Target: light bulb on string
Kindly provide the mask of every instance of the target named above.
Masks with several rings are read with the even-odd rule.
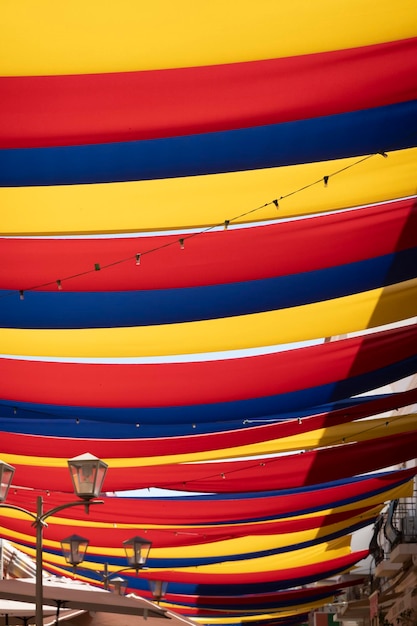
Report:
[[[56,282],[57,282],[57,286],[58,290],[62,290],[62,285],[61,280],[58,279]]]
[[[229,220],[225,220],[224,225],[224,230],[227,230],[230,223],[230,221]]]
[[[382,151],[377,154],[379,154],[384,158],[388,158],[388,154],[384,151]]]
[[[21,301],[23,301],[25,296],[24,297],[24,292],[23,290],[19,290],[19,297]]]
[[[278,199],[275,199],[272,201],[276,208],[277,209],[279,209],[279,203]]]
[[[139,253],[138,252],[135,256],[136,262],[136,266],[139,266],[141,262],[141,254]]]
[[[184,245],[184,239],[182,238],[179,239],[180,249],[183,250],[184,250],[185,246]]]
[[[329,176],[327,175],[323,177],[324,187],[327,187],[328,186]]]

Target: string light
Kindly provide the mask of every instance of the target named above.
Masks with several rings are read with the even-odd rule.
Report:
[[[24,299],[24,292],[25,291],[21,290],[19,292],[19,297],[22,302]]]
[[[279,207],[279,201],[288,198],[324,181],[324,186],[327,187],[330,176],[326,175],[321,179],[315,181],[288,193],[278,199],[273,200],[239,215],[234,217],[233,220],[237,220],[254,213],[273,203],[278,210]],[[346,166],[332,173],[331,176],[334,176],[354,167],[371,158],[377,154],[387,159],[388,155],[385,151],[381,151],[366,156],[353,163]],[[98,263],[94,263],[94,271],[98,271],[129,261],[132,257],[120,259],[102,266]],[[157,247],[140,254],[138,252],[133,258],[136,259],[136,264],[139,265],[141,255],[159,251],[159,250],[174,244],[171,242]],[[78,278],[90,274],[92,270],[86,270],[76,274],[67,276],[62,280],[68,280]],[[39,289],[50,286],[61,281],[48,282],[30,287],[28,290],[32,290]],[[190,236],[195,236],[209,232],[221,225],[217,224],[209,227]],[[178,240],[182,251],[184,248],[184,237]],[[24,300],[24,291],[19,290],[20,300]],[[226,220],[223,225],[226,230],[231,220]],[[11,293],[3,294],[1,298],[5,297]]]
[[[224,230],[227,230],[230,223],[230,221],[229,220],[225,220],[224,225]]]
[[[58,290],[62,290],[62,285],[61,280],[58,279],[57,282],[57,286]]]

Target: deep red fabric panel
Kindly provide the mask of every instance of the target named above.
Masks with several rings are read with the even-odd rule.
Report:
[[[185,363],[133,364],[97,364],[31,361],[0,358],[0,397],[5,400],[63,405],[107,407],[146,407],[201,404],[232,401],[280,394],[337,382],[372,371],[413,356],[417,350],[417,326],[410,326],[367,335],[362,337],[321,344],[300,349],[257,356],[223,360]]]
[[[383,492],[412,479],[417,473],[417,468],[379,474],[364,479],[347,481],[328,487],[308,488],[277,493],[273,495],[257,494],[249,496],[244,494],[240,497],[214,496],[193,496],[162,498],[104,498],[104,505],[94,507],[91,517],[87,517],[82,507],[71,508],[71,519],[112,523],[131,523],[143,528],[149,525],[159,524],[170,525],[206,525],[237,521],[253,521],[265,518],[300,514],[304,511],[316,511],[328,507],[334,507],[357,501],[360,508],[360,498],[367,497],[375,491],[381,492],[381,501],[385,500]],[[55,489],[58,482],[61,486],[61,493],[52,492],[48,499],[49,508],[67,502],[68,493],[73,491],[68,471],[57,482],[55,478],[56,470],[48,471],[43,482],[38,480],[40,470],[34,466],[29,466],[26,474],[19,467],[19,474],[15,473],[14,486],[31,487],[42,482],[42,490]],[[16,489],[16,493],[11,493],[8,497],[8,504],[19,504],[31,510],[36,510],[36,489],[29,495],[27,491]],[[22,505],[22,497],[26,504]]]
[[[200,545],[214,541],[220,541],[255,534],[253,535],[281,534],[294,533],[317,528],[321,528],[346,521],[355,517],[368,514],[370,507],[360,507],[347,511],[312,517],[294,518],[272,520],[262,524],[240,524],[235,522],[231,525],[225,524],[206,526],[189,526],[185,529],[179,526],[170,528],[156,529],[147,529],[147,535],[153,546],[158,548],[169,547]],[[113,527],[110,533],[107,527],[94,526],[94,545],[107,548],[119,547],[132,536],[132,529]],[[2,526],[23,534],[28,534],[28,519],[13,519],[12,521],[2,522]],[[50,524],[44,531],[44,536],[47,540],[60,542],[62,538],[62,527],[56,524]],[[77,526],[77,532],[84,536],[91,536],[91,527],[85,526],[81,520]],[[24,496],[18,490],[18,494],[8,498],[8,502],[20,502],[20,506],[25,506]],[[3,537],[12,540],[16,539],[12,534],[8,535],[4,527]],[[89,518],[95,518],[96,509],[92,507]],[[48,498],[45,498],[45,507],[49,507]]]
[[[122,238],[51,239],[5,238],[0,241],[0,289],[32,289],[51,282],[43,290],[57,290],[56,279],[77,276],[65,281],[65,291],[112,291],[179,288],[246,281],[311,271],[364,260],[417,246],[417,201],[413,198],[396,202],[389,202],[371,207],[306,219],[255,227],[200,234],[187,240],[186,254],[179,254],[178,235]],[[135,263],[135,256],[139,251],[143,258],[139,268]],[[100,264],[102,271],[93,271],[96,263]],[[126,262],[106,267],[125,258]],[[244,249],[250,250],[250,254],[242,255]]]
[[[329,115],[392,104],[416,98],[417,89],[414,77],[417,72],[417,37],[364,47],[291,57],[242,63],[152,71],[83,75],[26,77],[4,77],[0,79],[1,148],[15,148],[116,142],[194,134],[264,125]]]
[[[356,405],[309,417],[281,422],[264,424],[257,426],[222,432],[219,425],[219,432],[175,437],[116,439],[91,439],[56,437],[46,437],[16,433],[0,432],[2,452],[14,455],[17,449],[21,455],[49,456],[52,449],[55,457],[70,458],[84,453],[87,446],[90,453],[100,458],[115,457],[119,458],[136,456],[147,457],[177,454],[193,453],[247,445],[308,432],[314,430],[342,424],[388,411],[411,405],[417,402],[417,388],[402,392],[374,398]],[[102,433],[105,437],[105,423],[101,423]]]

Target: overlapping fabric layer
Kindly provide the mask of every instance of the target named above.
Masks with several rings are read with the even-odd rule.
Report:
[[[128,572],[129,587],[150,599],[149,579],[170,581],[163,605],[201,624],[305,624],[308,612],[333,601],[346,586],[338,576],[360,564],[369,550],[351,550],[351,534],[374,524],[389,500],[411,496],[417,469],[390,470],[415,457],[417,389],[396,382],[417,372],[417,207],[415,168],[417,156],[417,30],[411,19],[412,1],[364,0],[277,2],[217,1],[198,6],[189,0],[158,0],[147,7],[132,0],[73,1],[64,11],[50,0],[37,4],[24,0],[4,7],[0,29],[0,266],[0,458],[16,467],[9,504],[32,511],[40,494],[48,510],[66,503],[71,489],[65,458],[89,452],[109,463],[103,505],[54,513],[44,531],[44,565],[59,576],[69,571],[60,552],[60,539],[73,531],[90,537],[89,553],[77,576],[100,586],[105,563],[113,575],[125,565],[121,543],[133,535],[144,535],[153,542],[147,570]],[[0,534],[34,557],[35,537],[24,511],[0,508]],[[118,492],[153,487],[189,493],[167,497],[119,497]]]

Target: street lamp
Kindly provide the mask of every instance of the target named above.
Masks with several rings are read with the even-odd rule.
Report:
[[[68,464],[75,493],[81,500],[71,502],[57,506],[44,513],[42,496],[37,496],[37,509],[35,513],[18,506],[5,503],[15,470],[12,466],[0,461],[0,507],[16,510],[25,514],[33,520],[33,525],[36,529],[36,583],[35,587],[36,619],[36,626],[43,626],[43,529],[46,524],[46,519],[55,514],[65,509],[77,506],[84,505],[87,513],[89,512],[89,506],[93,504],[102,504],[103,500],[92,500],[100,494],[108,465],[91,454],[87,453],[68,460]],[[80,543],[76,545],[73,538],[72,548],[75,557],[76,552],[81,555],[82,548]]]
[[[135,569],[136,573],[145,567],[152,543],[146,539],[137,536],[124,541],[123,544],[129,566],[110,573],[108,563],[104,563],[104,571],[100,573],[102,579],[104,584],[104,588],[120,595],[124,595],[128,586],[128,582],[117,574],[130,570]],[[165,596],[168,584],[166,581],[153,580],[149,580],[149,586],[154,600],[159,604],[161,598]],[[76,567],[76,563],[69,559],[67,561]]]
[[[122,578],[112,578],[125,571],[135,570],[137,575],[139,570],[144,568],[147,560],[152,543],[146,539],[135,535],[133,538],[124,541],[123,544],[125,550],[128,566],[113,572],[109,572],[108,563],[104,563],[104,571],[100,573],[102,579],[106,590],[111,590],[123,595],[127,587],[127,581]],[[75,566],[78,564],[67,558],[69,563]]]
[[[115,576],[115,577],[108,581],[108,590],[117,595],[123,596],[126,592],[128,585],[128,581],[124,578],[119,576]]]
[[[83,538],[75,534],[61,541],[61,547],[65,560],[73,566],[75,572],[76,568],[84,559],[89,542],[88,539]]]
[[[159,604],[160,600],[165,596],[167,589],[168,585],[168,581],[154,580],[149,580],[149,584],[154,600]]]

